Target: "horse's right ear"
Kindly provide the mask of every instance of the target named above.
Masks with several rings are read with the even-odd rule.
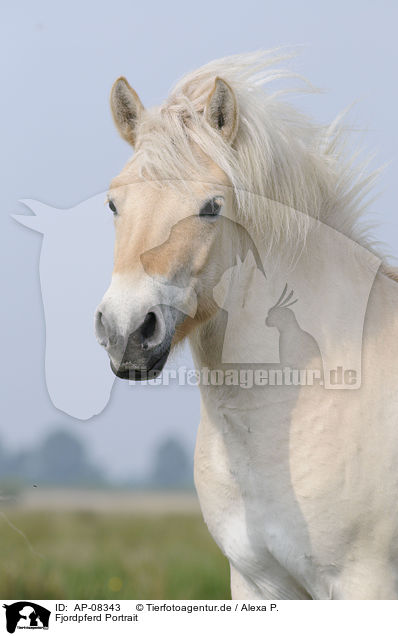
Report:
[[[116,126],[121,136],[130,144],[134,147],[136,140],[136,131],[139,120],[144,108],[137,94],[124,77],[119,77],[112,86],[110,100],[112,113]]]

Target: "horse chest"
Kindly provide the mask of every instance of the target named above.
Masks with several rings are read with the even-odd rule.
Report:
[[[245,516],[245,503],[237,476],[229,464],[228,458],[217,448],[217,444],[211,449],[198,438],[195,457],[195,482],[204,519],[214,539],[228,559],[237,566],[244,563],[248,564],[255,559],[255,552],[250,544]]]
[[[292,559],[293,551],[285,548],[290,545],[305,549],[305,537],[301,536],[304,525],[300,521],[300,513],[289,483],[289,473],[283,427],[264,444],[268,440],[259,440],[260,428],[254,426],[250,427],[249,417],[244,420],[237,414],[223,414],[216,424],[205,417],[199,429],[195,457],[195,480],[204,518],[215,540],[232,563],[243,572],[255,579],[257,573],[261,573],[271,554],[284,566]]]

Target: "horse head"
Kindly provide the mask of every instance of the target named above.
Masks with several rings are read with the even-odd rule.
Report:
[[[237,131],[239,113],[234,91],[224,80],[216,78],[197,102],[186,100],[184,109],[172,103],[155,111],[146,111],[135,92],[123,77],[113,85],[111,96],[112,113],[119,132],[135,149],[135,155],[111,184],[108,196],[109,207],[114,217],[115,231],[114,264],[111,283],[96,311],[95,326],[98,341],[108,352],[112,370],[120,378],[137,380],[160,373],[172,347],[201,325],[211,320],[219,308],[213,297],[213,290],[226,270],[233,265],[239,253],[243,259],[251,248],[260,269],[262,264],[252,240],[242,226],[234,221],[234,193],[227,175],[200,145],[192,140],[199,136],[220,153],[229,153]],[[191,306],[195,297],[195,313],[190,312],[185,306]]]

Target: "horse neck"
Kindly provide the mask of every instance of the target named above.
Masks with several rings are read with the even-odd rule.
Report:
[[[380,259],[365,248],[327,226],[314,222],[314,227],[307,233],[305,247],[293,262],[287,246],[280,246],[278,258],[269,254],[257,243],[258,251],[264,266],[265,276],[259,279],[259,271],[253,259],[243,277],[236,277],[244,287],[237,293],[233,285],[225,288],[225,297],[217,293],[217,302],[220,308],[210,322],[201,326],[191,338],[191,344],[196,365],[200,368],[207,367],[211,369],[246,369],[254,365],[280,362],[272,356],[279,344],[274,337],[277,331],[285,338],[283,326],[280,322],[273,328],[267,327],[266,320],[269,311],[277,301],[286,285],[293,291],[298,302],[293,307],[294,320],[287,330],[289,339],[287,353],[290,357],[289,367],[306,369],[306,354],[321,356],[325,374],[340,366],[346,369],[356,370],[359,382],[361,374],[361,358],[363,327],[370,292],[380,265]],[[243,360],[246,349],[249,355]],[[342,333],[341,325],[345,326]]]
[[[225,355],[226,338],[232,346],[235,342],[237,347],[249,339],[255,348],[259,328],[264,327],[268,311],[275,301],[275,293],[279,296],[286,282],[285,273],[291,265],[291,258],[279,256],[277,260],[265,252],[265,248],[261,248],[261,242],[256,240],[255,244],[260,258],[267,273],[267,279],[252,259],[251,269],[245,277],[247,284],[242,286],[237,293],[236,287],[232,284],[226,296],[223,304],[211,320],[198,328],[190,337],[190,343],[196,367],[200,368],[219,369],[232,368],[236,369],[246,368],[247,364],[242,363],[238,360],[231,363],[223,362],[223,352]],[[268,275],[272,276],[273,282],[272,286],[268,286]],[[274,331],[281,333],[281,326],[277,326]],[[295,264],[296,271],[300,264]]]

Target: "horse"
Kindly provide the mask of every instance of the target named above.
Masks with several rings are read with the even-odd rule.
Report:
[[[253,386],[243,387],[235,382],[200,382],[201,416],[195,449],[194,478],[204,520],[230,565],[231,591],[233,599],[398,599],[398,390],[398,277],[372,239],[363,217],[367,196],[377,176],[347,154],[344,118],[321,127],[286,102],[284,90],[271,89],[272,82],[285,81],[291,71],[278,68],[286,53],[276,51],[232,56],[216,60],[186,75],[177,83],[162,106],[146,109],[124,76],[116,79],[111,92],[111,109],[118,132],[135,149],[132,157],[112,182],[107,196],[115,227],[114,265],[111,282],[95,313],[95,333],[117,377],[137,381],[160,373],[171,351],[188,338],[197,370],[248,370],[251,360],[230,360],[233,347],[252,351],[254,342],[265,364],[250,365],[259,374]],[[270,371],[275,366],[254,325],[275,329],[288,312],[300,337],[285,338],[279,368],[282,382],[270,383]],[[290,357],[296,369],[318,371],[322,356],[322,373],[306,384],[288,381],[288,368],[281,368]],[[288,285],[300,300],[292,309],[280,305]],[[223,276],[250,251],[243,275]],[[229,332],[228,360],[223,359],[224,339]],[[242,227],[249,233],[255,248],[243,238]]]

